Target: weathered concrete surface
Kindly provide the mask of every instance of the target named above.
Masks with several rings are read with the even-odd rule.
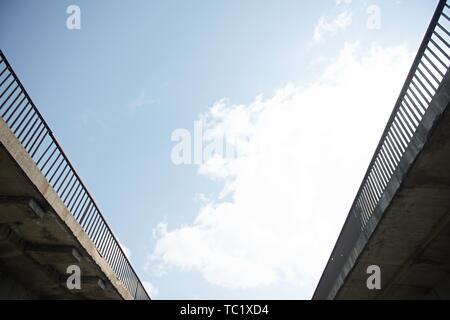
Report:
[[[3,271],[5,270],[0,269],[0,299],[4,300],[11,299],[36,299],[38,298],[35,293],[28,289],[27,289],[8,272]]]
[[[0,120],[0,298],[98,299],[131,299],[131,295],[119,280],[110,267],[97,251],[94,245],[68,210],[37,167],[1,118]],[[66,268],[72,264],[80,266],[82,274],[81,290],[75,291],[66,289]]]
[[[335,298],[340,299],[450,299],[450,112],[447,104],[440,107],[445,110],[431,134],[422,151],[412,165],[369,240],[362,251]],[[369,265],[377,265],[381,267],[381,290],[369,290],[366,285],[367,276],[366,271]],[[446,91],[447,99],[440,100],[448,102],[448,91]]]

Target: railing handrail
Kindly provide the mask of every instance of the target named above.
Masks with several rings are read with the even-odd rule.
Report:
[[[8,99],[3,102],[0,109],[3,113],[2,118],[10,111],[16,103],[14,112],[18,111],[25,101],[27,102],[22,109],[23,111],[14,119],[18,120],[30,104],[33,113],[24,127],[21,132],[23,132],[31,122],[35,115],[39,118],[40,123],[36,126],[37,118],[25,137],[21,142],[23,146],[28,135],[32,132],[32,139],[43,125],[43,127],[36,137],[36,139],[41,139],[39,145],[33,154],[30,153],[38,140],[33,141],[31,150],[27,150],[32,158],[37,152],[42,143],[48,136],[50,139],[49,150],[54,144],[55,148],[47,161],[51,160],[57,149],[59,154],[55,162],[56,164],[61,156],[63,160],[59,162],[59,168],[65,161],[65,167],[60,172],[56,183],[52,186],[64,202],[62,195],[58,193],[59,189],[66,183],[65,191],[69,185],[72,185],[71,189],[67,195],[72,194],[72,199],[77,192],[78,194],[77,198],[84,192],[77,206],[77,210],[83,199],[87,198],[84,202],[81,208],[87,208],[83,214],[72,212],[67,203],[65,203],[73,216],[78,216],[82,220],[88,215],[86,221],[90,221],[89,229],[96,226],[97,230],[91,230],[96,233],[94,239],[88,234],[89,238],[93,241],[98,251],[102,255],[125,286],[133,298],[138,299],[150,299],[150,298],[133,267],[126,256],[120,244],[102,214],[97,204],[78,174],[62,148],[54,134],[24,87],[2,51],[0,49],[0,65],[4,62],[5,68],[13,78],[8,88],[2,92],[2,97],[7,93],[12,84],[16,84],[15,90],[20,89],[13,101],[5,112],[2,109],[15,92],[9,95]],[[47,175],[43,172],[50,184],[49,174],[52,174],[52,179],[60,168],[55,171],[48,170]],[[64,172],[66,175],[58,190],[55,188]],[[109,247],[106,252],[101,248],[105,239]],[[17,100],[23,93],[24,99],[18,104],[16,104]],[[77,183],[78,185],[73,194],[72,189]],[[67,183],[67,177],[71,174],[72,175]],[[12,119],[12,114],[8,117],[8,121]],[[99,240],[99,231],[103,238]],[[7,124],[12,124],[4,119]],[[27,144],[31,143],[31,137]],[[115,247],[111,252],[111,246]],[[36,130],[30,131],[36,127]],[[23,119],[27,119],[26,115]]]
[[[350,232],[354,233],[350,239],[356,239],[357,234],[361,234],[377,207],[388,185],[398,168],[398,164],[402,158],[424,115],[423,109],[427,110],[432,99],[440,87],[443,76],[438,76],[440,68],[431,64],[430,70],[418,69],[424,62],[424,57],[427,50],[431,51],[430,42],[437,48],[441,49],[432,38],[436,33],[441,17],[450,21],[448,14],[444,13],[445,8],[450,9],[447,0],[440,0],[435,11],[401,91],[369,165],[335,245],[317,286],[313,296],[314,299],[323,299],[328,298],[333,285],[337,279],[338,273],[347,261],[338,248],[349,236]],[[424,79],[427,74],[431,77],[423,81],[436,82],[436,87],[425,109],[422,102],[418,96],[430,89],[420,81],[413,82],[420,74]],[[361,220],[361,225],[359,230],[353,226],[355,216]],[[324,279],[334,270],[334,279]],[[438,60],[437,64],[444,67],[448,70],[449,64],[443,66]],[[339,260],[339,266],[333,266],[335,260]],[[450,36],[447,30],[442,29],[446,36]],[[418,119],[417,125],[415,119],[414,112]],[[405,134],[409,131],[414,131],[409,135]],[[440,81],[431,78],[437,78],[441,77]],[[449,48],[448,43],[442,42]],[[431,96],[429,92],[424,96]],[[450,61],[450,56],[445,58]],[[412,91],[412,85],[416,90]],[[409,120],[407,112],[411,116]],[[409,91],[414,93],[408,95]],[[421,87],[422,91],[417,88]]]

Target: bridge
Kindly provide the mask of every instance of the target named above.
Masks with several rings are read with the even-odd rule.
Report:
[[[312,299],[450,299],[450,112],[448,106],[450,102],[450,76],[448,72],[450,61],[450,6],[446,0],[441,0],[437,8],[379,143],[314,294]],[[370,290],[367,285],[369,266],[379,266],[382,287]]]
[[[79,176],[3,53],[0,50],[0,251],[0,299],[127,299],[146,300],[150,298],[96,203]],[[72,288],[67,285],[68,269],[72,266],[77,266],[80,271],[80,287]]]
[[[450,7],[447,0],[440,0],[437,8],[366,173],[312,299],[450,299],[450,112],[448,106],[450,102]],[[51,299],[150,299],[136,273],[96,203],[4,55],[0,50],[0,298]],[[366,284],[368,266],[379,265],[381,272],[381,289],[370,290]],[[67,267],[78,265],[81,271],[81,288],[73,290],[66,285]]]

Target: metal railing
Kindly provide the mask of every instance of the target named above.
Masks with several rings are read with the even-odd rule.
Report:
[[[1,50],[0,51],[0,115],[28,153],[74,217],[95,245],[99,253],[107,262],[134,299],[150,299],[132,266],[89,192],[83,183],[47,124],[26,91]]]
[[[438,91],[450,65],[450,7],[446,0],[441,0],[438,5],[401,92],[390,118],[351,208],[348,216],[314,294],[313,299],[331,299],[337,294],[336,285],[337,281],[343,282],[341,272],[348,264],[349,259],[359,245],[358,240],[368,226],[369,222],[379,205],[388,185],[396,174],[400,162],[404,156],[432,100]]]

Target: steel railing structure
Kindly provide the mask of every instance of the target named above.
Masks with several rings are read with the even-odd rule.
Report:
[[[446,0],[441,0],[438,5],[398,99],[359,189],[335,246],[314,294],[313,299],[334,299],[353,265],[355,253],[359,254],[362,249],[361,238],[368,239],[374,228],[373,223],[371,220],[375,213],[379,214],[381,204],[384,200],[388,185],[395,179],[399,180],[405,174],[404,169],[399,167],[402,158],[406,156],[412,146],[410,142],[416,137],[417,131],[433,99],[440,88],[442,81],[447,74],[450,63],[450,7]]]
[[[96,203],[67,157],[54,135],[18,78],[2,51],[0,49],[0,113],[2,118],[6,123],[25,149],[74,217],[94,244],[101,255],[107,262],[134,299],[139,300],[146,300],[150,298],[102,214]]]

